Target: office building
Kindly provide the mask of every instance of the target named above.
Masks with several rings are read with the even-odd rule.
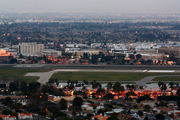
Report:
[[[41,55],[41,54],[44,49],[44,44],[29,43],[19,43],[19,54],[21,54],[25,56],[30,56],[28,55],[32,56],[36,56]]]

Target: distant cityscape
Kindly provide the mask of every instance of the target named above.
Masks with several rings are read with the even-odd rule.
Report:
[[[10,69],[0,69],[0,81],[0,120],[13,120],[17,119],[38,120],[44,120],[48,119],[55,120],[169,120],[180,119],[180,103],[179,98],[180,93],[179,80],[180,50],[180,14],[176,12],[172,13],[144,13],[130,14],[132,13],[120,14],[90,13],[86,14],[74,13],[75,14],[57,13],[0,13],[0,67],[5,66],[14,66]],[[123,66],[126,70],[118,68],[117,69],[99,70],[98,66],[108,67]],[[19,78],[15,78],[15,73],[20,76],[26,76],[29,81]],[[149,65],[154,67],[160,66],[158,70],[148,69]],[[142,70],[136,70],[137,66],[144,66]],[[93,75],[96,75],[96,80],[89,80]],[[105,79],[112,76],[116,76],[108,81]],[[82,77],[86,77],[87,80],[77,80]],[[61,66],[66,67],[59,69],[52,68]],[[119,80],[119,76],[123,76],[123,74],[127,76]],[[124,78],[132,76],[129,81]],[[176,66],[176,70],[172,70],[172,66]],[[156,80],[157,77],[163,77],[163,79]],[[72,68],[79,66],[84,69]],[[126,67],[133,65],[133,69]],[[91,69],[87,69],[86,66],[91,66]],[[103,80],[97,80],[104,76]],[[27,77],[34,77],[33,80]],[[171,66],[171,70],[167,69]]]

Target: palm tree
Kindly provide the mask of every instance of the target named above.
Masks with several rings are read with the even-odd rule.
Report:
[[[162,84],[160,88],[161,90],[162,91],[163,91],[165,95],[165,92],[167,88],[166,84],[163,83],[163,86]]]
[[[108,92],[112,87],[112,83],[110,82],[108,82],[107,86]]]
[[[86,84],[86,80],[83,80],[83,83]]]
[[[172,90],[174,83],[172,82],[170,82],[169,85]]]
[[[76,86],[78,83],[78,81],[76,79],[75,82]]]
[[[75,81],[73,80],[72,79],[71,84],[73,84],[74,86]]]
[[[57,77],[56,79],[55,77],[55,82],[58,87],[59,84]]]
[[[70,78],[67,82],[68,85],[68,87],[71,82]]]
[[[158,83],[159,89],[164,83],[163,82],[159,81]]]
[[[179,88],[179,83],[178,84],[177,82],[176,87]]]

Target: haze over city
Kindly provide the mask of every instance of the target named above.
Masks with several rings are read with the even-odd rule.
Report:
[[[0,120],[180,120],[180,6],[180,0],[0,0]]]
[[[20,13],[18,12],[31,13],[169,13],[178,13],[180,10],[180,1],[178,0],[1,0],[0,3],[0,12],[3,13]]]

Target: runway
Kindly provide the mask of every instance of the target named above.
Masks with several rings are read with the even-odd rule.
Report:
[[[38,80],[39,83],[44,84],[47,82],[48,82],[48,81],[53,74],[59,72],[156,72],[161,73],[159,72],[164,73],[175,73],[180,72],[180,71],[176,70],[92,70],[76,69],[57,69],[47,72],[40,72],[28,73],[24,76],[36,76],[41,77]],[[130,81],[133,82],[137,82],[135,83],[139,86],[145,86],[145,84],[152,81],[152,79],[154,79],[156,77],[172,76],[180,76],[180,75],[161,75],[157,76],[150,76],[146,77],[139,81]]]
[[[92,64],[88,65],[78,64],[71,64],[67,65],[63,64],[30,64],[28,65],[24,64],[26,65],[12,64],[0,64],[0,69],[84,69],[91,70],[89,69],[99,70],[97,69],[102,70],[179,70],[180,72],[180,65],[103,65],[105,64],[101,65],[96,65]],[[37,67],[34,67],[35,66]]]
[[[171,65],[173,66],[169,65],[69,65],[53,64],[47,64],[43,67],[45,68],[60,69],[101,69],[101,70],[105,69],[105,70],[109,69],[113,70],[111,69],[116,70],[146,70],[144,69],[149,70],[180,70],[180,66],[176,65],[177,66]]]

